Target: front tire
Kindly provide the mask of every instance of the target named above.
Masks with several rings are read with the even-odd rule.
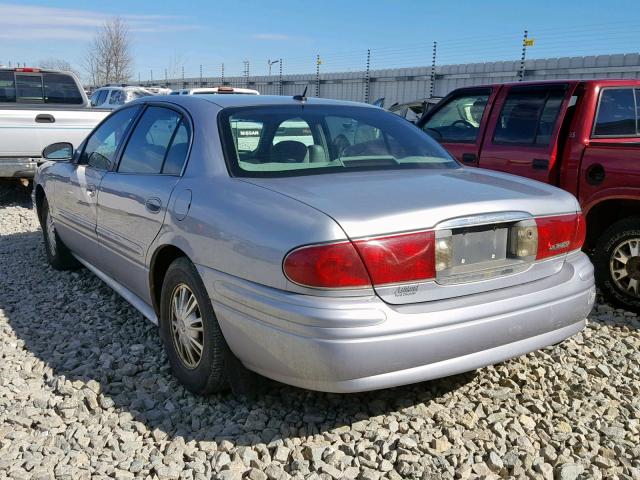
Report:
[[[81,265],[62,241],[57,233],[53,219],[50,213],[47,199],[45,198],[42,205],[41,222],[44,240],[46,256],[49,263],[55,270],[70,270],[78,268]]]
[[[225,357],[230,353],[220,328],[204,285],[195,267],[188,259],[183,257],[175,260],[169,267],[162,286],[160,311],[160,326],[162,339],[173,373],[184,386],[193,393],[203,395],[225,390],[228,386],[225,364]]]
[[[640,217],[634,217],[619,221],[608,228],[599,238],[595,249],[594,260],[595,271],[597,284],[606,300],[615,305],[640,314]]]

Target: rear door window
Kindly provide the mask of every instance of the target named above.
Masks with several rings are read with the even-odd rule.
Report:
[[[118,172],[123,173],[156,174],[162,173],[163,165],[170,145],[181,121],[181,115],[173,110],[161,107],[149,107],[145,111],[136,126],[125,148],[119,165]]]
[[[0,71],[0,102],[12,102],[12,103],[16,101],[16,94],[14,74],[12,71]]]
[[[508,94],[504,104],[494,133],[493,142],[497,144],[509,144],[545,146],[549,145],[558,117],[565,92],[564,88],[524,90],[513,88]]]
[[[83,97],[75,81],[70,75],[54,73],[43,73],[42,76],[44,88],[44,99],[45,103],[65,104],[78,105],[83,104]]]
[[[124,91],[120,90],[112,90],[109,98],[109,102],[107,102],[111,105],[123,105],[125,102],[125,95]]]
[[[15,74],[16,90],[16,101],[22,103],[44,103],[42,77],[40,74],[32,75],[34,74]]]
[[[488,100],[490,93],[489,91],[475,93],[463,94],[450,100],[436,112],[429,119],[423,127],[426,133],[430,134],[436,140],[444,142],[466,142],[471,143],[475,142],[480,130],[480,125]]]
[[[593,135],[605,137],[625,137],[638,135],[638,91],[631,88],[604,88],[601,93]]]

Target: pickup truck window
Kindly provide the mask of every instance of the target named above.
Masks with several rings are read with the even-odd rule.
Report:
[[[638,135],[638,121],[637,90],[630,88],[604,88],[601,93],[597,113],[593,136],[610,137],[626,137]]]
[[[0,102],[15,102],[16,98],[14,73],[11,71],[0,71]]]
[[[512,144],[545,146],[549,144],[559,114],[562,101],[566,92],[562,89],[521,91],[513,89],[508,95],[504,104],[494,133],[493,142],[499,144]]]
[[[436,112],[433,115],[423,127],[424,131],[429,134],[437,140],[443,142],[467,142],[472,143],[476,141],[479,131],[480,124],[489,96],[489,92],[485,93],[468,94],[459,96],[451,100]]]
[[[44,103],[42,80],[42,75],[15,74],[16,88],[16,100],[20,103]]]
[[[79,105],[83,104],[83,98],[73,78],[68,75],[55,73],[45,73],[42,74],[44,89],[44,99],[45,103]]]

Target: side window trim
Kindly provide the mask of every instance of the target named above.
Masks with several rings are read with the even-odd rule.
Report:
[[[183,122],[183,117],[180,113],[180,117],[175,129],[173,131],[163,158],[161,165],[159,174],[164,175],[170,175],[165,173],[164,174],[164,169],[166,161],[170,151],[173,146],[174,141],[178,131]]]
[[[640,118],[639,103],[638,92],[640,88],[628,85],[626,86],[622,86],[602,87],[598,95],[597,106],[593,119],[590,138],[595,139],[608,138],[612,139],[619,138],[635,138],[640,137]],[[630,135],[612,134],[614,135],[598,134],[595,133],[597,126],[602,100],[604,93],[611,90],[631,90],[634,98],[634,106],[636,125],[636,135]]]

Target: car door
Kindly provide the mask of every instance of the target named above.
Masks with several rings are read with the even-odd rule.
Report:
[[[534,85],[512,86],[502,90],[491,113],[480,157],[479,167],[511,173],[548,183],[555,183],[557,172],[557,141],[561,124],[561,112],[565,111],[572,96],[567,84]]]
[[[598,198],[614,196],[634,198],[640,189],[640,132],[640,89],[629,87],[604,87],[599,94],[598,105],[590,139],[584,151],[580,169],[579,198],[583,206],[593,204]]]
[[[54,188],[54,199],[56,228],[63,241],[76,253],[86,260],[93,264],[99,256],[99,249],[96,244],[97,194],[100,183],[106,172],[112,168],[118,150],[134,118],[139,111],[139,107],[130,107],[119,111],[106,118],[89,136],[73,162],[65,164],[59,175],[52,179],[55,183]]]
[[[142,113],[122,151],[117,169],[104,175],[99,188],[97,222],[98,241],[113,253],[105,258],[100,268],[144,300],[148,300],[148,273],[145,261],[147,251],[161,228],[172,191],[180,177],[190,144],[190,128],[187,117],[179,111],[163,106],[150,105]]]
[[[462,89],[455,92],[446,99],[431,112],[419,123],[422,129],[445,147],[452,155],[465,164],[473,166],[477,164],[479,154],[482,143],[483,133],[490,108],[486,107],[492,104],[495,94],[492,88],[483,87],[477,88]]]

